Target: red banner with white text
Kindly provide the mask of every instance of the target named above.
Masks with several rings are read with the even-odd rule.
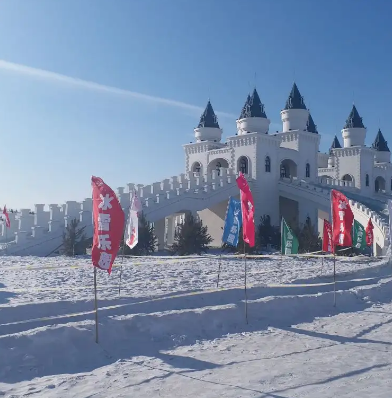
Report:
[[[335,248],[336,245],[341,246],[346,246],[344,247],[352,246],[352,240],[351,231],[354,218],[354,215],[351,209],[348,198],[343,194],[336,190],[332,190],[331,193],[332,226],[332,243]]]
[[[92,257],[92,262],[94,266],[111,273],[112,265],[118,253],[123,233],[124,223],[124,213],[118,200],[116,195],[110,187],[104,183],[102,179],[94,176],[91,178],[93,194],[93,217],[94,223]]]
[[[255,247],[255,235],[254,212],[254,203],[253,196],[250,190],[250,188],[246,179],[241,172],[236,181],[241,193],[242,224],[243,234],[243,238],[244,242],[248,243],[250,247]]]
[[[7,229],[8,228],[10,228],[10,221],[8,213],[6,206],[4,206],[3,210],[3,214],[5,217],[5,221]]]
[[[373,232],[374,227],[373,226],[371,219],[369,218],[368,224],[366,228],[366,242],[367,246],[372,246],[373,244],[374,237]]]
[[[332,227],[331,223],[324,219],[323,232],[323,243],[322,248],[323,252],[329,253],[333,253],[334,252],[333,248],[332,239]]]

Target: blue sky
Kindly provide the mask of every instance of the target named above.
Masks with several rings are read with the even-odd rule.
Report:
[[[9,207],[29,207],[36,203],[53,203],[82,199],[91,195],[90,178],[92,174],[99,176],[114,188],[130,182],[150,183],[184,172],[184,158],[182,145],[193,140],[193,130],[209,97],[218,116],[225,137],[235,134],[235,123],[248,92],[255,84],[272,122],[270,132],[280,128],[280,113],[295,78],[322,136],[322,151],[327,150],[335,133],[341,138],[340,131],[354,101],[368,129],[367,144],[371,143],[380,126],[388,141],[390,134],[389,115],[391,107],[392,83],[390,71],[392,48],[391,2],[383,0],[278,0],[29,0],[1,0],[0,5],[0,128],[2,155],[0,163],[0,203],[7,203]]]

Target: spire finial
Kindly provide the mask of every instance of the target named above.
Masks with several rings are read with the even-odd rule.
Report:
[[[254,88],[256,88],[257,84],[257,73],[255,70],[254,77]]]

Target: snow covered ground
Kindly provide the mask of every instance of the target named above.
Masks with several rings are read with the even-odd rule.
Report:
[[[337,260],[337,306],[333,307],[332,259],[272,258],[247,259],[248,324],[245,319],[244,288],[244,260],[233,257],[204,256],[187,258],[151,257],[123,260],[121,298],[118,290],[120,267],[116,265],[111,276],[99,270],[98,277],[99,319],[99,344],[95,343],[93,288],[93,272],[89,258],[68,259],[64,258],[0,257],[0,397],[103,397],[220,397],[327,398],[392,397],[392,267],[385,259],[351,258]],[[221,264],[220,287],[216,289],[218,265]]]

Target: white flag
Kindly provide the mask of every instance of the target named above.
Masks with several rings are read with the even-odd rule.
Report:
[[[127,227],[125,233],[125,243],[132,249],[137,245],[138,241],[138,216],[136,211],[131,208],[130,209],[128,219]]]
[[[138,214],[142,209],[142,207],[138,197],[134,190],[132,195],[129,214],[128,219],[127,227],[125,233],[125,243],[132,249],[137,245],[138,241]]]
[[[130,209],[136,211],[136,212],[140,212],[142,210],[142,206],[138,197],[136,193],[136,191],[134,191],[131,200],[131,204]]]

